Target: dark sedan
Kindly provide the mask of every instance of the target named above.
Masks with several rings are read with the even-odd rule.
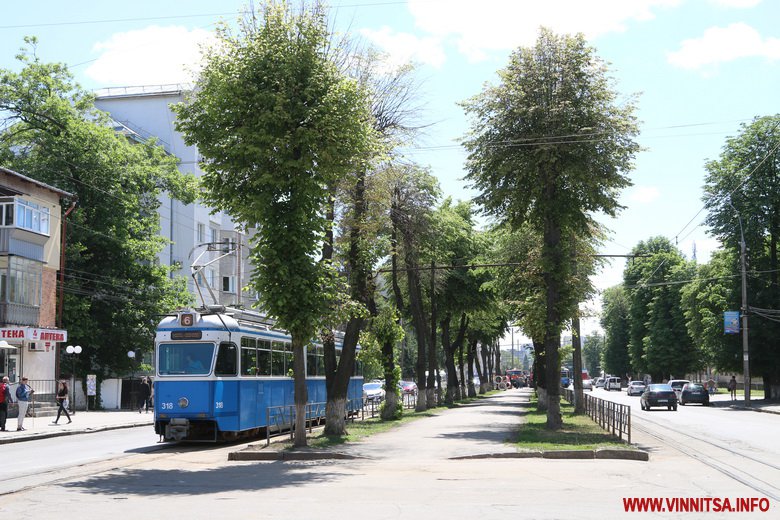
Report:
[[[677,398],[676,394],[670,385],[666,384],[652,384],[647,386],[640,398],[640,405],[643,410],[648,410],[652,407],[666,407],[670,410],[677,410]]]
[[[688,383],[683,386],[678,404],[683,405],[691,403],[699,403],[705,406],[709,406],[709,395],[704,385],[700,383]]]

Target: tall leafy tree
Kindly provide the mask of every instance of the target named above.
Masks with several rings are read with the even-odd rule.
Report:
[[[633,372],[631,368],[631,360],[629,354],[630,322],[630,302],[623,285],[617,285],[604,291],[602,298],[603,309],[600,321],[606,335],[603,345],[602,357],[603,361],[602,367],[607,373],[622,375]],[[598,363],[599,359],[591,360]]]
[[[751,274],[747,284],[749,306],[756,309],[750,313],[749,339],[751,373],[763,377],[765,397],[780,397],[780,272],[778,253],[780,244],[780,115],[756,117],[752,122],[742,125],[740,134],[727,140],[719,158],[706,164],[707,176],[705,181],[706,205],[708,210],[707,223],[728,250],[735,250],[738,257],[742,230],[748,250],[748,258]]]
[[[572,267],[569,255],[561,254],[561,247],[566,234],[592,237],[591,213],[601,212],[614,216],[619,209],[616,192],[630,184],[626,175],[639,148],[633,139],[637,132],[632,99],[625,101],[614,89],[605,64],[586,43],[583,35],[557,35],[543,28],[534,46],[513,51],[508,66],[499,72],[500,85],[486,87],[481,94],[463,104],[472,119],[472,130],[464,143],[469,153],[467,177],[480,192],[477,199],[487,212],[517,227],[529,221],[542,237],[541,260],[545,293],[545,321],[544,342],[548,380],[557,380],[558,351],[562,326],[573,313],[561,303],[571,302],[565,280]],[[548,429],[558,429],[562,426],[558,385],[549,385]]]
[[[699,267],[695,279],[682,288],[682,305],[689,336],[692,340],[696,351],[697,364],[696,369],[712,367],[725,371],[742,371],[742,346],[740,334],[724,334],[723,312],[729,310],[735,310],[739,308],[741,296],[739,278],[735,276],[739,261],[732,250],[716,250],[708,263]]]
[[[602,366],[601,358],[605,350],[604,337],[596,333],[593,333],[586,336],[583,341],[582,354],[584,366],[588,371],[591,377],[594,377],[599,374]]]
[[[178,127],[189,144],[197,145],[204,160],[206,199],[235,218],[259,229],[250,248],[255,269],[250,282],[259,293],[261,306],[278,320],[279,326],[291,332],[294,357],[296,424],[295,445],[306,445],[305,412],[307,393],[305,378],[305,347],[313,338],[334,296],[327,288],[333,286],[328,264],[316,260],[327,225],[324,203],[328,200],[328,188],[356,169],[369,154],[372,146],[371,116],[367,96],[354,81],[347,79],[333,62],[325,9],[319,3],[294,10],[285,2],[268,2],[262,6],[262,16],[243,21],[236,36],[223,26],[217,33],[220,45],[206,52],[206,64],[187,103],[177,107]]]
[[[634,258],[624,271],[624,281],[630,300],[630,330],[629,351],[634,369],[639,372],[648,372],[656,381],[671,377],[683,377],[697,364],[693,344],[687,332],[681,299],[681,289],[683,282],[692,279],[695,271],[693,265],[685,260],[679,250],[665,237],[654,237],[635,246],[631,252],[635,255],[645,255],[640,258]]]
[[[0,134],[0,164],[73,194],[77,203],[68,218],[66,241],[62,318],[60,325],[68,330],[70,337],[85,349],[75,360],[77,374],[94,373],[100,378],[130,370],[132,361],[126,355],[131,349],[141,354],[152,349],[151,341],[158,316],[191,301],[184,279],[171,280],[169,268],[156,264],[156,256],[165,244],[159,235],[159,196],[166,190],[181,201],[192,202],[198,196],[197,183],[193,177],[180,174],[176,161],[152,141],[134,142],[115,132],[113,123],[106,114],[95,109],[92,96],[77,85],[65,65],[43,62],[35,54],[36,38],[26,38],[27,45],[18,56],[21,66],[20,71],[0,70],[0,115],[3,119]],[[50,225],[60,225],[60,215],[55,215]]]

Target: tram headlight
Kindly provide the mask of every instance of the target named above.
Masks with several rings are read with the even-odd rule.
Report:
[[[189,404],[189,400],[185,397],[181,397],[178,401],[178,406],[181,408],[187,408]]]

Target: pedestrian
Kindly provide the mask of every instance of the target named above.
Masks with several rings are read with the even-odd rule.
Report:
[[[6,431],[6,424],[8,409],[8,404],[12,402],[12,398],[10,390],[10,380],[6,375],[0,384],[0,431]]]
[[[709,393],[710,395],[714,395],[716,391],[716,383],[712,377],[708,380],[708,387]]]
[[[732,375],[732,377],[728,384],[728,388],[730,392],[731,398],[732,400],[736,400],[736,395],[737,383],[734,375]]]
[[[34,391],[28,383],[28,377],[22,377],[21,382],[16,391],[16,395],[18,406],[17,431],[24,431],[23,423],[27,412],[30,400]]]
[[[141,411],[144,407],[147,414],[149,411],[149,402],[151,398],[151,386],[148,377],[143,377],[141,381],[138,402],[139,414]]]
[[[72,421],[68,412],[65,406],[65,404],[68,399],[69,392],[68,387],[66,383],[61,381],[59,384],[59,387],[56,394],[56,398],[58,406],[57,416],[55,420],[52,424],[57,425],[60,417],[63,412],[68,420],[69,425]]]

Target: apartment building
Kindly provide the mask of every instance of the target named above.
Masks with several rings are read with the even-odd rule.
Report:
[[[62,199],[74,199],[71,194],[0,166],[0,376],[8,376],[13,383],[23,374],[32,380],[53,380],[56,374],[57,346],[68,341],[68,331],[56,328],[57,296],[57,273],[61,264],[61,239]]]
[[[256,300],[254,293],[241,292],[240,288],[246,284],[250,273],[246,231],[226,214],[199,203],[187,204],[165,195],[161,199],[159,211],[162,236],[169,240],[169,244],[158,256],[160,264],[176,267],[171,276],[187,276],[189,290],[195,296],[197,304],[243,305],[249,308]],[[184,88],[178,85],[108,88],[96,92],[96,106],[113,118],[124,133],[132,133],[135,138],[144,140],[154,138],[167,152],[180,160],[180,171],[201,177],[197,147],[185,145],[183,137],[174,127],[175,116],[170,105],[184,101]],[[193,265],[202,267],[196,274],[198,285],[193,277]]]

